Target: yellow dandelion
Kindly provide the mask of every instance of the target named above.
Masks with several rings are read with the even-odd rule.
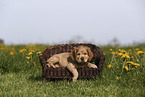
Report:
[[[110,49],[111,52],[113,49]]]
[[[116,52],[112,52],[113,56],[115,53]]]
[[[129,49],[128,52],[129,50],[129,52],[133,50]]]
[[[134,57],[135,56],[131,56],[132,60]]]
[[[111,64],[107,67],[109,68],[113,68],[113,66]]]
[[[126,53],[128,51],[122,50],[119,52]]]
[[[134,63],[131,65],[140,66],[140,64],[136,63]]]
[[[18,51],[21,53],[24,51],[22,50]]]
[[[132,62],[133,61],[127,61],[126,64],[130,64],[136,66],[140,66],[140,64]]]
[[[140,49],[138,48],[134,49],[137,51]]]
[[[1,50],[4,50],[4,48],[1,48]]]
[[[137,68],[137,66],[134,67]]]
[[[137,55],[145,54],[145,52],[141,51],[139,51],[138,50]]]
[[[127,54],[123,54],[121,58],[124,59],[130,59],[130,56]]]
[[[126,65],[124,68],[128,71],[129,69]]]
[[[116,77],[117,80],[119,80],[119,77]]]
[[[15,53],[15,51],[12,51],[11,50],[10,55],[14,55]]]
[[[133,55],[133,53],[131,52],[128,54]]]
[[[41,52],[37,52],[36,54],[41,54]]]
[[[124,53],[121,58],[125,58],[126,56]]]
[[[118,53],[119,56],[122,56],[124,54],[122,53]]]
[[[30,58],[31,57],[27,57],[25,58],[29,60]]]
[[[18,52],[22,53],[28,51],[25,49],[23,49]]]
[[[32,55],[34,53],[30,52],[29,51],[28,55]]]
[[[133,64],[133,62],[131,61],[127,61],[126,64]]]
[[[121,51],[121,49],[117,50],[120,51]]]
[[[30,50],[30,52],[35,52],[35,50]]]
[[[33,66],[36,66],[36,63],[35,62],[31,62],[35,65]]]

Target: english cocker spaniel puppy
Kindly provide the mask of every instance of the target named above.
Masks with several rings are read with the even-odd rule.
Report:
[[[77,68],[89,67],[90,68],[96,68],[98,67],[94,64],[90,63],[91,60],[93,56],[93,54],[89,47],[85,46],[81,46],[74,48],[75,49],[71,52],[68,52],[57,54],[54,55],[47,60],[47,64],[48,62],[47,66],[50,67],[56,68],[59,67],[67,67],[69,71],[73,74],[72,82],[73,80],[73,82],[77,80],[78,76],[78,73]]]

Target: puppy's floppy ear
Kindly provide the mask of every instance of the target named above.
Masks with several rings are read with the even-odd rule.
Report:
[[[71,53],[71,55],[70,55],[73,61],[75,61],[76,56],[75,58],[77,51],[78,53],[78,47],[74,48],[74,49]]]
[[[90,48],[88,46],[87,51],[89,55],[89,61],[91,61],[94,55],[93,54]]]

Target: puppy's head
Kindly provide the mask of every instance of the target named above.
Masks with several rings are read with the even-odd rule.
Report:
[[[71,56],[73,60],[73,61],[77,61],[79,63],[85,63],[91,61],[91,60],[93,56],[93,54],[89,47],[85,46],[78,46],[80,47],[76,47],[74,50],[73,52],[72,50]]]

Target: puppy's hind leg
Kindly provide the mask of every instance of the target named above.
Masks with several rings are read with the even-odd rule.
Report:
[[[50,68],[51,67],[56,68],[56,66],[55,65],[51,63],[47,63],[46,65]]]
[[[56,67],[53,63],[49,63],[51,67],[56,68]]]
[[[77,81],[78,76],[78,72],[74,65],[70,63],[70,65],[69,63],[67,67],[68,69],[73,75],[72,81],[75,82]]]

